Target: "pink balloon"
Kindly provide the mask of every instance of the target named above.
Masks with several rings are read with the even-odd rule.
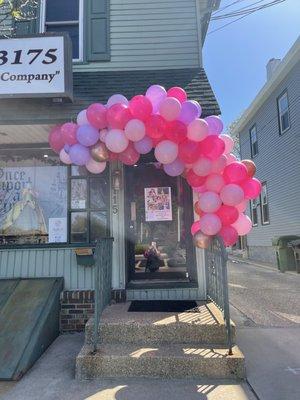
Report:
[[[164,164],[169,164],[173,162],[177,158],[178,154],[178,145],[175,143],[169,140],[163,140],[156,146],[155,151],[155,158],[160,162]]]
[[[181,109],[181,105],[179,101],[176,98],[172,97],[168,97],[165,99],[160,103],[159,110],[160,115],[167,121],[173,121],[177,119],[180,113]]]
[[[180,87],[171,87],[167,92],[168,97],[173,97],[175,98],[181,103],[185,102],[187,99],[187,95],[185,91],[185,90]]]
[[[129,140],[134,141],[134,142],[142,140],[146,133],[145,124],[141,121],[137,119],[132,119],[126,124],[125,129],[125,134]]]
[[[127,147],[129,143],[129,139],[125,136],[124,131],[117,129],[112,129],[110,130],[109,130],[106,136],[105,143],[108,149],[111,151],[115,153],[122,153]]]
[[[262,186],[259,180],[255,178],[251,178],[241,183],[241,188],[243,189],[245,196],[246,199],[254,199],[258,197],[261,192]]]
[[[72,163],[72,162],[69,156],[64,149],[61,149],[59,155],[60,159],[63,163],[68,165]]]
[[[201,150],[200,143],[199,143],[186,139],[184,142],[180,143],[179,148],[179,157],[181,161],[187,164],[191,164],[195,163],[198,159],[200,155]]]
[[[192,224],[191,229],[191,234],[194,236],[200,229],[200,220],[196,221]]]
[[[214,116],[209,116],[205,118],[206,122],[208,123],[209,129],[209,134],[212,135],[219,135],[222,133],[223,127],[223,123],[220,117],[216,116],[212,115]]]
[[[231,226],[223,226],[219,233],[219,235],[223,240],[225,246],[231,246],[235,244],[237,242],[238,238],[238,234],[235,228]]]
[[[215,214],[213,213],[209,213],[205,214],[200,218],[201,230],[203,233],[210,236],[215,235],[221,230],[222,226],[220,218]],[[203,195],[199,198],[199,202],[200,200]]]
[[[246,200],[242,202],[235,206],[236,209],[241,213],[242,213],[246,210],[248,205],[248,201]]]
[[[164,87],[163,87],[159,85],[153,85],[149,87],[146,93],[146,97],[151,101],[153,109],[153,113],[154,113],[158,112],[161,102],[167,97],[167,93]]]
[[[86,109],[81,111],[80,111],[77,116],[77,125],[84,125],[89,123],[88,119],[87,118],[87,111]]]
[[[206,213],[213,213],[217,211],[220,207],[222,203],[220,197],[217,193],[208,191],[204,193],[200,197],[199,201],[199,205],[202,211]]]
[[[106,166],[106,162],[97,162],[93,159],[91,158],[85,165],[88,171],[95,174],[101,173],[105,170]]]
[[[78,126],[74,123],[66,123],[62,125],[61,130],[62,137],[65,143],[65,144],[72,145],[77,143],[77,139],[76,134]]]
[[[225,155],[221,155],[220,157],[215,160],[212,161],[212,172],[215,173],[221,173],[225,167],[227,162],[227,159]]]
[[[212,173],[207,178],[205,184],[207,188],[207,190],[212,191],[218,193],[220,193],[221,189],[224,187],[225,183],[225,182],[222,176],[221,175]]]
[[[107,125],[107,121],[106,116],[107,110],[105,106],[103,104],[99,103],[92,103],[88,108],[86,113],[89,123],[98,129],[102,129],[106,127]]]
[[[232,138],[230,136],[225,134],[221,134],[220,137],[224,142],[225,143],[225,147],[224,154],[228,154],[233,150],[234,146],[234,142]]]
[[[146,130],[146,134],[153,139],[159,139],[163,137],[166,131],[167,125],[167,123],[163,117],[159,115],[151,115],[145,124]]]
[[[199,142],[205,139],[208,135],[208,126],[207,122],[203,119],[196,118],[195,120],[191,122],[188,126],[187,135],[188,139],[193,140],[197,142]]]
[[[243,163],[239,162],[234,162],[229,165],[226,166],[223,172],[223,176],[226,183],[240,183],[248,179],[248,172],[246,167]]]
[[[207,189],[205,185],[200,185],[202,186],[194,187],[193,186],[193,191],[199,194],[200,195],[205,192],[207,191]]]
[[[225,205],[223,204],[218,210],[216,214],[218,215],[221,220],[223,226],[231,225],[233,223],[238,219],[239,215],[239,213],[236,207]]]
[[[61,125],[57,125],[50,131],[48,139],[50,146],[56,153],[59,153],[62,148],[64,147],[65,143],[62,136],[61,131]]]
[[[175,177],[181,175],[184,171],[185,167],[184,163],[183,163],[177,158],[176,160],[169,164],[165,164],[163,167],[163,168],[167,175]]]
[[[237,159],[235,155],[231,154],[227,154],[226,156],[227,160],[226,162],[228,166],[229,165],[237,161]]]
[[[133,117],[128,106],[127,106],[123,104],[113,104],[107,111],[106,117],[107,119],[107,123],[110,128],[119,129],[124,129],[126,125]]]
[[[227,205],[234,206],[240,203],[244,200],[244,193],[240,186],[236,184],[226,184],[222,189],[220,193],[221,201],[222,199],[223,203]]]
[[[144,122],[149,118],[152,113],[153,109],[151,101],[146,97],[142,95],[137,95],[132,98],[129,103],[129,107],[134,119],[135,118],[141,120]]]
[[[119,160],[126,165],[133,165],[137,163],[140,157],[140,155],[136,150],[133,145],[133,144],[130,143],[128,147],[123,152],[119,154]]]
[[[193,170],[191,169],[186,173],[186,177],[188,184],[194,188],[194,187],[197,188],[203,185],[205,181],[205,177],[195,174]]]
[[[141,154],[146,154],[150,152],[153,146],[152,140],[150,137],[146,136],[144,138],[136,142],[134,142],[134,146],[137,152]]]
[[[212,135],[207,137],[201,142],[201,150],[203,154],[211,159],[214,160],[218,159],[222,154],[223,153],[225,148],[225,144],[224,141],[217,136],[216,135]]]
[[[187,128],[185,124],[179,121],[175,120],[167,123],[166,129],[166,133],[165,134],[167,139],[171,140],[176,143],[178,144],[183,142],[186,138],[187,132]]]
[[[246,215],[242,213],[241,213],[238,218],[236,222],[232,224],[232,227],[235,228],[238,234],[238,235],[242,236],[246,235],[251,231],[252,227],[252,222],[250,218]]]
[[[212,164],[211,160],[205,157],[200,157],[196,163],[194,163],[192,168],[195,173],[200,176],[207,176],[211,172],[211,168]]]
[[[126,97],[121,94],[114,94],[116,95],[112,95],[108,100],[107,105],[107,109],[115,104],[124,104],[122,105],[128,106],[129,103]]]
[[[100,141],[104,142],[105,144],[105,139],[108,132],[108,130],[106,129],[102,129],[104,130],[101,130],[99,135],[100,139]]]

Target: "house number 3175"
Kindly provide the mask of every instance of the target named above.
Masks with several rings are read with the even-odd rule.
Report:
[[[50,64],[54,63],[57,59],[56,53],[58,49],[50,49],[44,52],[44,49],[29,49],[25,54],[29,59],[29,65],[32,64],[40,58],[40,56],[43,57],[42,64]],[[18,65],[23,64],[24,54],[23,50],[14,50],[12,57],[11,65]],[[11,58],[6,50],[0,50],[0,66],[5,64],[10,61],[9,58]]]

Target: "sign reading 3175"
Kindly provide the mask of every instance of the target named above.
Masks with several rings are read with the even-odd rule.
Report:
[[[72,68],[71,43],[69,37],[65,35],[37,35],[39,36],[8,39],[4,39],[0,40],[0,97],[72,97]]]

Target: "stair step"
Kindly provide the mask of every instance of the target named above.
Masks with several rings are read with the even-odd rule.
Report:
[[[197,378],[201,377],[220,378],[245,378],[245,373],[244,356],[236,345],[233,348],[233,355],[229,356],[227,347],[217,345],[213,346],[195,346],[195,344],[178,343],[176,344],[153,346],[140,346],[136,344],[101,344],[97,352],[93,355],[92,346],[85,344],[76,359],[76,375],[78,379],[92,379],[102,377],[150,377],[173,378]]]

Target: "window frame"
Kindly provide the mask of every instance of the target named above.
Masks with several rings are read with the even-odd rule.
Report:
[[[261,223],[264,227],[264,225],[269,225],[270,223],[270,215],[269,204],[268,193],[267,182],[265,181],[263,182],[262,183],[262,190],[260,196],[260,209],[261,219]],[[264,186],[266,188],[266,192],[267,202],[266,204],[268,209],[268,220],[266,221],[265,222],[264,217],[263,206],[264,206],[263,199],[262,194],[263,196],[263,190]]]
[[[277,98],[276,100],[277,102],[277,111],[279,130],[279,134],[280,136],[284,134],[291,128],[290,113],[290,106],[288,92],[286,88]],[[288,123],[289,123],[287,128],[283,130],[282,127],[282,123],[281,118],[283,114],[281,112],[280,107],[280,103],[281,99],[285,96],[286,97],[288,106],[286,112],[288,116]]]
[[[79,0],[79,18],[78,22],[79,30],[79,58],[73,58],[73,62],[78,63],[83,62],[84,60],[83,40],[84,32],[84,0]],[[41,0],[40,23],[40,33],[46,33],[46,1],[48,0]],[[72,23],[74,25],[75,21],[57,21],[57,23],[50,22],[52,23],[50,24],[57,25],[66,25]]]
[[[260,196],[255,199],[251,200],[250,201],[250,213],[252,224],[253,227],[257,227],[258,225],[258,218],[259,214],[258,212],[258,208],[260,205]],[[254,206],[253,208],[254,201],[257,201],[256,207],[255,207],[257,215],[257,219],[256,223],[254,223],[253,212]]]
[[[250,148],[251,157],[252,159],[258,155],[259,154],[258,147],[258,143],[257,128],[256,124],[254,124],[250,127],[249,132]],[[253,129],[255,129],[256,137],[256,142],[253,143],[257,143],[257,151],[254,155],[252,139],[251,133],[252,134]]]

